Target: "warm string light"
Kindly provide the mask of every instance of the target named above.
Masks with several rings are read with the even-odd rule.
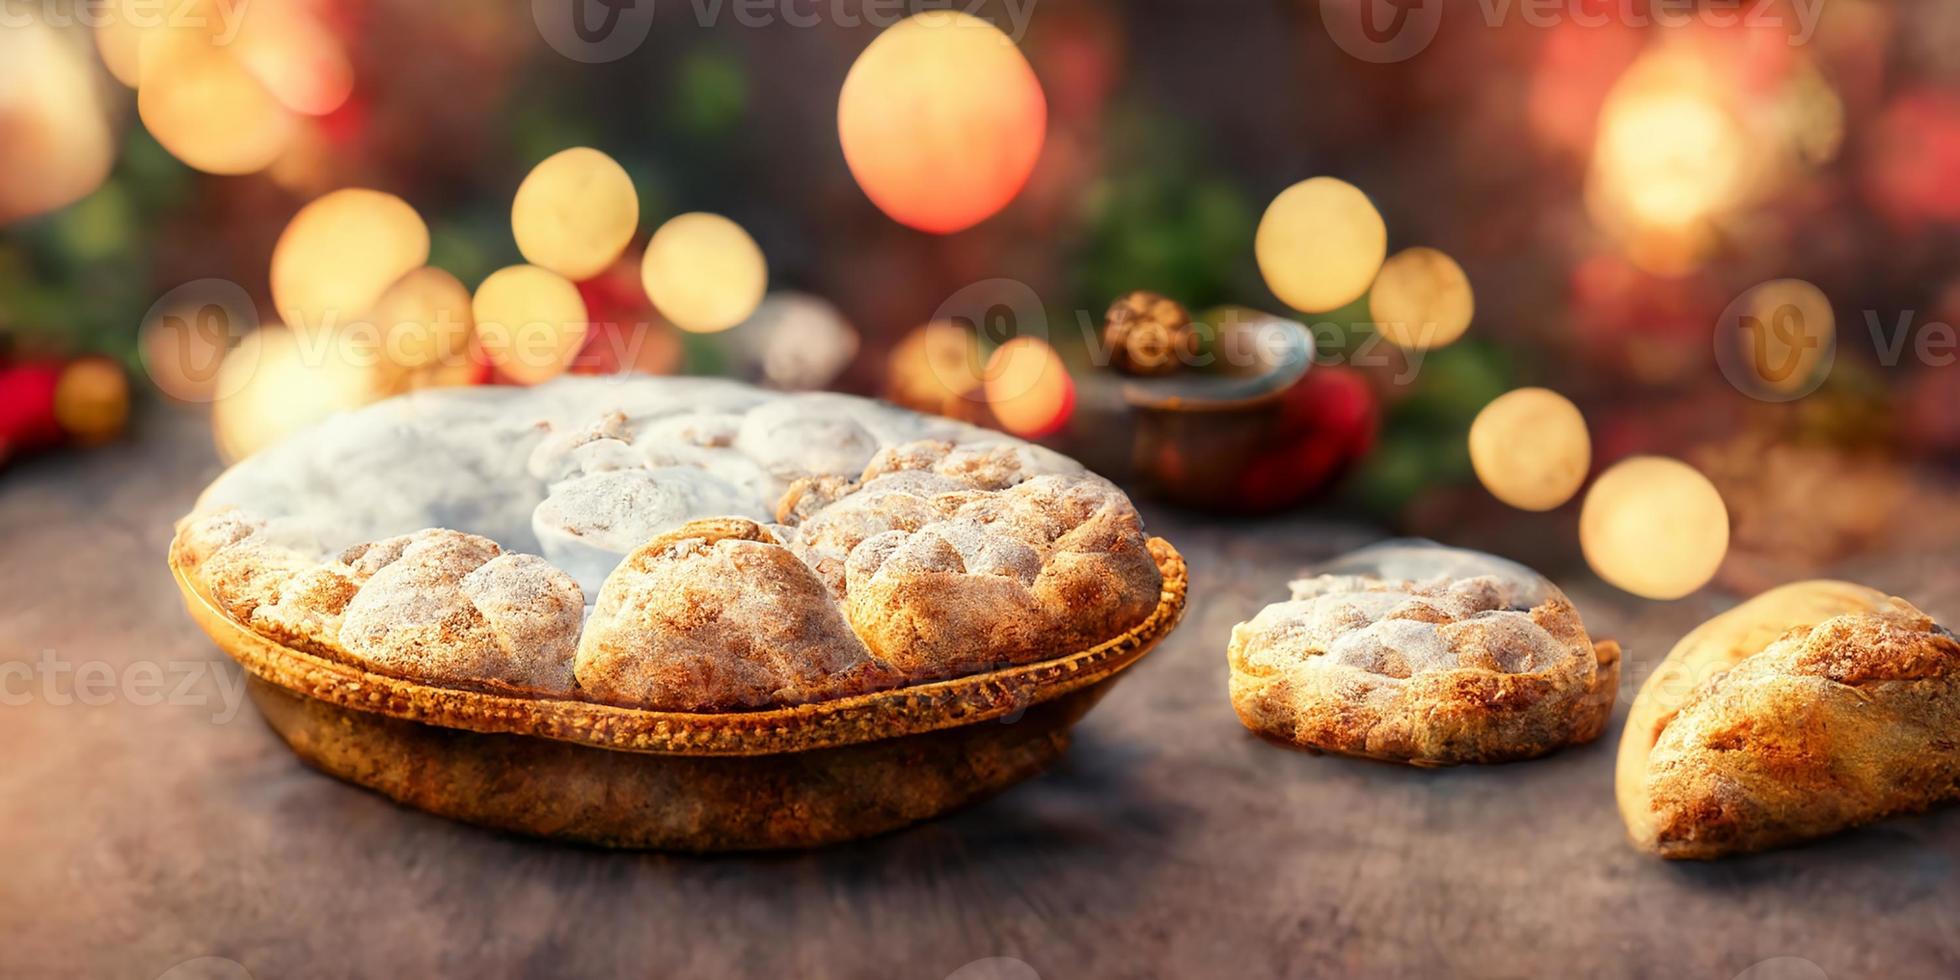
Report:
[[[1469,431],[1468,446],[1473,469],[1482,484],[1502,502],[1525,510],[1544,511],[1559,507],[1572,498],[1583,484],[1591,462],[1591,445],[1586,423],[1578,408],[1562,395],[1544,388],[1522,388],[1499,396],[1478,413]]]
[[[513,202],[511,225],[519,250],[530,264],[544,268],[575,281],[587,280],[607,269],[624,251],[638,227],[639,201],[630,176],[610,157],[595,149],[579,147],[558,152],[536,166],[520,185]]]
[[[388,288],[409,273],[427,264],[430,237],[426,225],[412,207],[394,195],[366,189],[345,189],[325,195],[304,206],[289,223],[275,245],[271,262],[271,290],[281,320],[299,329],[330,328],[366,316]]]
[[[843,83],[838,106],[839,137],[848,166],[869,199],[895,221],[924,231],[945,234],[965,229],[995,214],[1016,196],[1028,180],[1041,151],[1046,129],[1047,103],[1033,69],[1009,37],[987,22],[963,13],[932,11],[911,16],[883,32],[859,56]]]
[[[1384,221],[1364,193],[1348,183],[1329,177],[1314,177],[1295,184],[1280,193],[1266,209],[1255,234],[1255,258],[1269,288],[1287,305],[1305,313],[1319,313],[1345,306],[1366,292],[1382,267],[1387,247]]]
[[[565,372],[582,347],[589,328],[587,308],[576,286],[555,272],[529,265],[517,265],[495,271],[478,286],[472,304],[477,342],[488,361],[504,376],[520,384],[539,384]]]
[[[1690,465],[1668,458],[1638,455],[1613,465],[1594,482],[1583,503],[1580,521],[1581,547],[1589,564],[1606,582],[1641,597],[1673,600],[1698,589],[1714,576],[1728,550],[1730,521],[1722,497],[1710,481]]]
[[[654,233],[643,256],[642,283],[651,301],[663,316],[685,331],[704,333],[723,331],[746,320],[761,303],[767,283],[767,267],[762,251],[742,227],[724,216],[694,211],[671,218]]]

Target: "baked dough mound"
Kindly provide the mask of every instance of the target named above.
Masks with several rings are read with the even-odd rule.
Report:
[[[988,431],[840,394],[781,395],[718,380],[564,379],[533,388],[421,392],[334,417],[237,465],[206,490],[195,513],[180,524],[174,559],[231,619],[277,642],[409,680],[569,696],[658,710],[731,711],[796,705],[1061,656],[1103,643],[1146,620],[1162,599],[1162,580],[1136,512],[1120,491],[1065,456]]]
[[[1653,839],[1639,842],[1669,858],[1708,858],[1784,845],[1895,815],[1920,811],[1960,795],[1960,641],[1921,612],[1901,602],[1896,609],[1834,616],[1811,627],[1793,629],[1726,671],[1702,681],[1663,726],[1648,760],[1645,788]]]
[[[1471,552],[1433,547],[1413,550],[1418,560],[1428,551],[1447,573],[1422,580],[1361,574],[1325,574],[1291,583],[1292,600],[1268,606],[1251,620],[1235,627],[1228,651],[1231,699],[1243,723],[1257,733],[1312,749],[1431,766],[1527,759],[1598,737],[1610,712],[1620,669],[1617,645],[1591,642],[1572,603],[1546,580],[1513,574],[1517,566]],[[1410,546],[1393,545],[1405,560]]]
[[[536,556],[508,554],[488,539],[447,529],[431,529],[354,547],[327,561],[302,549],[273,541],[262,522],[226,510],[191,522],[179,540],[183,555],[194,560],[207,589],[230,616],[271,639],[320,654],[354,662],[389,675],[441,683],[561,696],[572,690],[572,661],[584,607],[576,581]]]
[[[1000,491],[955,491],[930,497],[931,516],[913,526],[893,527],[858,541],[846,560],[845,602],[851,624],[874,652],[907,673],[936,677],[976,672],[1045,659],[1113,637],[1146,618],[1159,601],[1162,577],[1149,553],[1138,515],[1123,494],[1101,480],[1040,476]]]
[[[759,523],[741,519],[702,520],[655,538],[633,552],[605,582],[577,652],[576,677],[583,691],[600,700],[667,710],[703,711],[799,704],[848,696],[896,685],[901,678],[871,654],[852,632],[818,576]]]
[[[1147,618],[1161,597],[1162,581],[1133,506],[1111,484],[1086,474],[1027,476],[1042,467],[1010,447],[967,452],[941,442],[903,445],[873,460],[858,482],[821,477],[797,481],[777,508],[786,523],[766,526],[743,518],[696,521],[643,545],[606,580],[581,642],[577,674],[581,689],[603,700],[682,710],[708,711],[806,703],[1047,659],[1112,638]]]

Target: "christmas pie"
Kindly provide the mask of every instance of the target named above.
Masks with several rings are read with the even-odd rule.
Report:
[[[1629,713],[1616,778],[1619,805],[1634,843],[1665,858],[1699,859],[1775,847],[1954,800],[1960,788],[1960,641],[1906,601],[1849,583],[1814,580],[1774,589],[1699,627],[1682,640],[1639,693]]]
[[[1591,641],[1572,602],[1550,582],[1527,568],[1493,556],[1420,542],[1396,541],[1363,549],[1320,568],[1320,574],[1291,583],[1292,599],[1271,605],[1233,631],[1229,649],[1231,699],[1243,723],[1256,733],[1311,749],[1432,767],[1529,759],[1598,737],[1611,710],[1620,673],[1617,644]]]
[[[1116,487],[1059,454],[978,428],[837,394],[784,395],[707,379],[579,379],[535,387],[423,391],[333,418],[233,467],[209,487],[179,527],[170,557],[199,621],[262,683],[330,705],[452,728],[567,740],[598,749],[722,757],[799,753],[974,724],[1096,686],[1135,659],[1174,624],[1183,602],[1182,565],[1166,543],[1146,537],[1136,510]],[[709,840],[684,830],[572,832],[596,840],[688,846],[768,846],[855,835],[855,826],[788,832],[756,826]],[[822,779],[784,776],[792,794],[837,782],[831,770]],[[462,814],[536,830],[534,815]],[[416,800],[429,808],[462,812],[484,801]],[[267,714],[302,721],[319,706],[284,706]],[[337,772],[354,763],[353,759],[312,759]],[[983,790],[991,776],[969,774],[963,782]]]

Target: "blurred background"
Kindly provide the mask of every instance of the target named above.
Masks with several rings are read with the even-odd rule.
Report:
[[[978,222],[941,234],[876,204],[876,160],[935,144],[935,108],[891,108],[888,129],[840,136],[839,95],[861,54],[905,13],[948,5],[789,0],[775,3],[417,0],[0,1],[0,461],[19,469],[46,452],[110,452],[183,414],[214,414],[216,447],[231,459],[323,412],[426,384],[535,383],[561,370],[709,374],[875,395],[1044,439],[1187,508],[1243,514],[1309,507],[1462,542],[1573,553],[1579,485],[1521,511],[1501,492],[1506,455],[1575,454],[1581,478],[1638,455],[1672,456],[1708,477],[1727,513],[1726,583],[1748,590],[1960,522],[1954,327],[1960,302],[1960,5],[1940,0],[1708,3],[1577,0],[1562,4],[1364,0],[1046,0],[962,5],[1006,33],[1037,78],[1043,113],[999,116],[943,153],[976,157],[1034,134],[1033,172]],[[476,337],[448,358],[345,372],[309,362],[279,368],[267,331],[288,319],[275,254],[303,206],[352,187],[405,200],[426,228],[426,260],[468,290],[524,259],[513,232],[513,198],[535,166],[570,147],[596,147],[630,174],[639,219],[622,256],[577,282],[585,321],[555,337],[565,356],[547,370],[510,370]],[[1359,188],[1380,218],[1390,255],[1415,246],[1442,252],[1445,273],[1402,280],[1414,303],[1446,287],[1474,294],[1474,316],[1461,339],[1432,346],[1373,342],[1389,281],[1332,309],[1289,308],[1254,242],[1283,190],[1319,175]],[[1309,329],[1317,363],[1271,387],[1252,416],[1135,392],[1094,344],[1113,300],[1141,288],[1198,314],[1227,305],[1291,317]],[[732,218],[766,259],[767,301],[727,330],[654,304],[646,242],[670,218],[689,211]],[[1529,385],[1554,389],[1583,411],[1590,450],[1514,434],[1480,474],[1470,427],[1498,396]],[[358,279],[394,239],[300,248],[285,260],[293,291]],[[1018,335],[1060,379],[1001,387],[1005,342]],[[1772,371],[1775,351],[1725,363],[1729,335],[1785,342],[1801,371]],[[989,113],[1012,99],[984,55],[962,90]],[[1255,444],[1228,458],[1191,457],[1191,446],[1239,432]],[[935,73],[900,61],[863,98],[895,97],[905,72]],[[228,384],[221,364],[244,348],[259,364]],[[950,177],[941,199],[960,205],[970,189]]]

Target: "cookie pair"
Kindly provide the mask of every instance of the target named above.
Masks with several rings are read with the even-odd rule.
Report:
[[[1705,624],[1684,638],[1645,685],[1630,710],[1615,775],[1620,807],[1634,843],[1666,858],[1704,858],[1783,845],[1960,797],[1960,642],[1904,600],[1844,582],[1806,582],[1775,589]],[[1229,650],[1232,702],[1245,726],[1261,735],[1310,749],[1426,766],[1517,761],[1595,739],[1610,715],[1621,669],[1618,645],[1590,638],[1569,598],[1530,568],[1480,553],[1403,540],[1365,548],[1291,584],[1292,596],[1234,628]]]

